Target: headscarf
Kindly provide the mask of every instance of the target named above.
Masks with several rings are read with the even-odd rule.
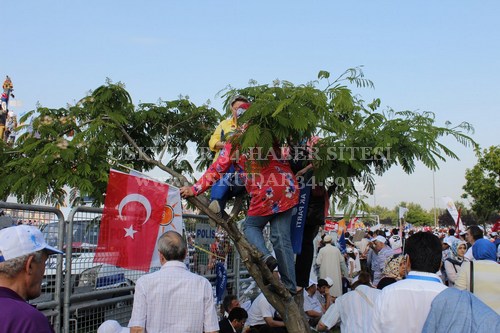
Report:
[[[405,260],[403,255],[396,255],[398,256],[393,256],[388,258],[385,262],[385,265],[383,271],[383,276],[386,277],[395,278],[393,279],[399,280],[403,278],[400,274],[400,267],[401,263]]]
[[[466,242],[458,239],[453,239],[455,240],[452,240],[450,248],[450,256],[449,258],[460,262],[464,260],[463,256],[461,259],[458,255],[458,247],[462,245],[465,245],[466,247]]]
[[[477,240],[472,247],[472,252],[475,260],[489,260],[497,262],[496,261],[496,249],[495,245],[488,240],[483,238],[478,240]]]

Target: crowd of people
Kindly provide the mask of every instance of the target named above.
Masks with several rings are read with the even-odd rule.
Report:
[[[289,144],[301,149],[284,149],[276,142],[271,153],[265,156],[266,163],[258,163],[251,152],[239,155],[229,136],[238,135],[238,119],[251,105],[243,96],[237,96],[229,102],[233,116],[218,127],[210,143],[218,154],[213,163],[194,185],[182,187],[180,191],[183,197],[196,196],[213,187],[210,209],[222,216],[227,199],[242,190],[235,185],[243,185],[251,200],[242,228],[245,238],[261,252],[260,260],[286,287],[311,327],[319,331],[327,331],[339,325],[342,332],[473,332],[500,331],[500,267],[498,263],[499,236],[495,233],[486,233],[478,226],[470,226],[464,234],[449,230],[446,235],[425,231],[382,230],[357,230],[354,235],[321,232],[320,227],[324,222],[331,190],[320,184],[312,185],[300,252],[295,256],[292,244],[292,217],[299,200],[299,180],[306,181],[312,174],[312,165],[309,160],[288,156],[293,151],[307,152],[316,142],[314,138],[290,139]],[[136,281],[132,313],[127,329],[114,322],[104,322],[98,333],[126,331],[134,333],[153,332],[257,333],[286,332],[286,323],[261,292],[251,303],[241,304],[235,295],[227,295],[218,316],[211,283],[202,275],[213,269],[214,264],[222,264],[228,254],[227,242],[220,238],[208,248],[195,247],[192,237],[185,238],[175,231],[169,231],[158,237],[157,246],[162,267],[157,271],[142,276]],[[40,231],[33,226],[19,225],[0,230],[0,303],[5,310],[0,311],[0,332],[51,332],[47,319],[25,302],[40,295],[40,285],[48,255],[61,252],[47,245]],[[205,265],[197,261],[194,274],[186,263],[186,256],[210,256]],[[269,223],[272,249],[268,248],[263,232]]]

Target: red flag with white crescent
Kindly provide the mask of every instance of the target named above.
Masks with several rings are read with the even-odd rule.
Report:
[[[145,271],[149,271],[164,210],[169,186],[166,184],[112,170],[110,172],[96,253],[93,262],[105,263],[125,268]]]

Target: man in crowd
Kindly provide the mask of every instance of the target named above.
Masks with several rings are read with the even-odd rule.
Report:
[[[324,279],[328,277],[332,279],[334,285],[330,289],[330,294],[335,297],[342,295],[342,275],[346,275],[347,270],[344,258],[338,248],[332,245],[332,237],[329,235],[325,235],[323,241],[325,245],[319,252],[317,257],[316,262],[319,267],[320,275],[319,273],[320,278]]]
[[[26,302],[41,295],[41,284],[45,269],[45,262],[50,254],[62,254],[62,252],[48,245],[45,241],[41,232],[35,227],[24,225],[10,227],[0,230],[0,333],[17,332],[32,333],[46,333],[54,332],[46,317],[32,306]]]
[[[226,295],[223,300],[222,305],[222,314],[224,318],[228,318],[229,313],[230,313],[233,308],[240,307],[240,303],[236,295]]]
[[[373,283],[375,287],[383,276],[383,271],[386,260],[394,254],[392,249],[386,244],[386,238],[380,235],[379,235],[374,238],[373,243],[373,249],[375,253],[372,259]]]
[[[228,317],[222,319],[219,323],[220,333],[234,333],[241,332],[243,328],[248,317],[247,311],[240,307],[234,307],[229,313]]]
[[[394,332],[421,332],[434,298],[446,288],[437,274],[440,268],[442,252],[441,242],[437,236],[427,232],[418,232],[407,239],[405,247],[407,275],[405,279],[394,283],[384,288],[374,304],[373,325],[370,331],[387,333]]]
[[[316,326],[318,322],[323,314],[321,303],[319,301],[316,296],[317,287],[314,281],[310,280],[309,285],[304,291],[304,311],[307,315],[310,326]]]
[[[210,282],[205,278],[188,271],[184,262],[187,251],[187,246],[183,237],[175,231],[169,231],[161,235],[158,241],[158,248],[162,269],[153,273],[144,275],[137,280],[135,290],[132,314],[129,324],[132,333],[155,332],[169,332],[173,333],[184,332],[217,332],[219,328],[212,288]]]
[[[248,312],[248,316],[247,325],[256,332],[265,332],[282,333],[286,332],[286,330],[284,322],[276,319],[275,315],[276,311],[266,298],[262,292],[253,302]]]
[[[472,247],[476,241],[483,238],[484,236],[483,230],[478,226],[476,225],[472,225],[474,226],[470,226],[467,230],[466,236],[466,240],[470,245],[470,246],[465,255],[465,258],[470,261],[472,261],[475,259],[472,252]]]
[[[356,284],[355,289],[339,297],[335,301],[321,318],[317,327],[317,331],[325,331],[329,330],[338,323],[341,322],[341,333],[361,333],[370,332],[372,322],[374,307],[374,303],[381,292],[370,285],[369,279],[363,282],[360,280]],[[368,272],[363,272],[362,275],[368,276]]]

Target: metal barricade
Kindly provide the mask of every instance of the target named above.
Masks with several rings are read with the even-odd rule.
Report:
[[[66,248],[65,285],[70,287],[64,289],[64,301],[63,305],[64,321],[64,332],[95,332],[101,323],[109,319],[117,320],[121,325],[126,326],[130,317],[133,303],[133,293],[135,281],[145,272],[128,270],[108,264],[94,263],[95,251],[97,247],[99,228],[103,209],[91,207],[82,206],[73,208],[68,218],[68,226],[66,236],[66,242],[71,245]]]
[[[30,223],[41,228],[45,238],[49,244],[65,251],[64,255],[51,256],[47,261],[41,296],[30,302],[46,315],[56,332],[76,333],[85,332],[95,332],[101,323],[109,319],[117,320],[123,327],[127,325],[131,315],[135,282],[146,272],[125,269],[107,264],[94,263],[94,256],[97,245],[99,228],[103,209],[83,206],[73,208],[66,222],[61,211],[51,207],[0,202],[0,210],[12,218],[13,223]],[[216,282],[215,263],[223,262],[227,270],[227,284],[226,293],[241,296],[253,280],[241,264],[239,255],[230,239],[221,232],[217,232],[215,227],[209,227],[209,218],[203,215],[184,214],[185,236],[188,242],[188,255],[185,262],[192,272],[206,277],[214,287]],[[195,237],[202,228],[214,229],[215,237],[209,241],[201,242],[201,237]],[[150,273],[160,268],[152,267]]]
[[[64,217],[61,211],[55,208],[51,207],[2,202],[0,202],[0,208],[6,216],[10,216],[13,220],[13,224],[27,224],[39,227],[42,231],[47,242],[52,246],[63,249],[64,232],[65,228]],[[49,258],[46,264],[46,272],[51,270],[53,274],[49,276],[45,275],[42,282],[41,295],[37,298],[29,301],[36,306],[49,320],[56,332],[60,332],[61,324],[61,308],[62,273],[63,255],[56,255]]]

